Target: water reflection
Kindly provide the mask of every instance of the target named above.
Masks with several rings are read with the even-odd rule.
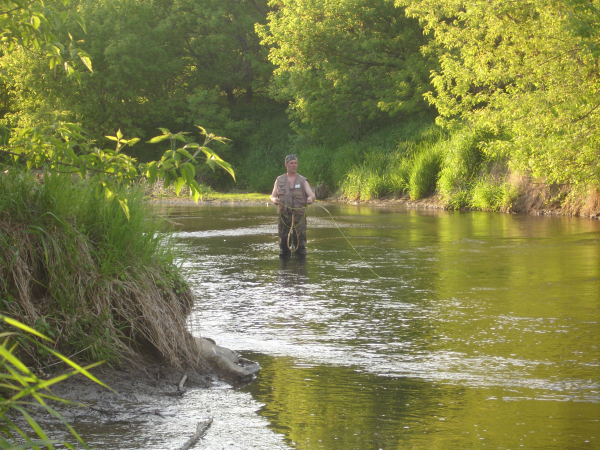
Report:
[[[265,367],[256,382],[244,389],[265,405],[261,413],[270,420],[271,426],[297,448],[356,449],[387,448],[516,448],[574,448],[599,446],[600,390],[600,223],[586,220],[472,213],[380,209],[346,206],[329,208],[354,247],[382,278],[375,278],[350,248],[328,217],[316,210],[309,219],[309,255],[305,261],[278,259],[275,217],[266,207],[191,207],[172,211],[176,222],[182,223],[178,241],[191,254],[185,269],[200,299],[191,328],[235,349],[250,352]]]

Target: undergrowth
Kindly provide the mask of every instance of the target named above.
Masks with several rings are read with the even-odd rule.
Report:
[[[129,220],[122,212],[118,203],[105,198],[97,199],[89,182],[79,181],[68,175],[45,173],[37,176],[12,167],[0,173],[0,298],[2,310],[8,315],[52,337],[58,348],[65,354],[92,361],[103,360],[115,364],[123,358],[135,359],[140,352],[150,352],[163,357],[167,363],[176,366],[183,364],[199,365],[191,337],[186,330],[186,317],[193,304],[193,295],[180,274],[168,235],[143,201],[143,190],[134,188],[120,192],[127,198],[130,214]],[[29,347],[30,356],[39,363],[48,363],[48,355]]]

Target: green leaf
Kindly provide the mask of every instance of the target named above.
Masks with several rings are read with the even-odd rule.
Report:
[[[184,171],[188,174],[188,180],[193,180],[195,176],[195,168],[192,163],[187,162],[189,163],[185,163],[183,166]]]
[[[152,185],[156,181],[158,173],[158,169],[155,163],[151,163],[148,168],[147,174],[146,175],[148,179],[148,182]]]
[[[179,195],[181,190],[184,185],[186,184],[184,178],[180,177],[178,177],[175,183],[175,192],[178,197]]]
[[[78,372],[84,375],[91,380],[104,387],[114,392],[116,392],[94,376],[85,368],[80,366],[76,363],[58,352],[48,347],[44,346],[44,349],[50,353],[70,366]],[[100,363],[94,363],[89,367],[94,367]]]
[[[167,139],[169,139],[169,136],[167,135],[160,135],[162,136],[157,136],[146,142],[149,143],[156,143],[161,142]]]
[[[85,33],[87,33],[85,22],[83,18],[76,12],[71,10],[71,15],[76,21],[78,23]]]
[[[53,342],[45,336],[34,329],[20,322],[1,314],[0,315],[0,320],[2,320],[10,325],[34,335],[41,338]]]
[[[28,375],[32,375],[31,371],[14,355],[3,345],[0,345],[0,356],[3,358],[24,374]]]
[[[119,197],[118,195],[117,199],[122,209],[126,216],[128,221],[130,220],[130,216],[129,209],[127,203],[127,199]]]
[[[37,30],[40,26],[41,25],[41,21],[39,17],[35,15],[32,15],[31,20],[31,21],[33,28]]]
[[[92,63],[92,61],[90,57],[85,55],[80,54],[79,57],[84,64],[90,72],[93,72]]]
[[[70,156],[74,164],[78,164],[79,160],[73,149],[69,147],[67,150],[68,155]]]
[[[177,152],[186,157],[190,159],[193,159],[193,157],[188,151],[183,148],[179,148],[181,149],[177,149]]]
[[[21,408],[17,408],[19,411],[25,418],[31,427],[42,440],[48,441],[47,435],[45,433],[39,425],[25,410]],[[47,445],[47,449],[53,450],[54,448],[49,442]]]

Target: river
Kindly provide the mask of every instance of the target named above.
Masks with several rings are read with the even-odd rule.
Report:
[[[493,448],[563,449],[600,448],[600,222],[574,218],[533,216],[348,205],[327,206],[334,220],[322,208],[309,207],[307,259],[280,261],[276,235],[276,212],[272,206],[216,206],[178,205],[161,207],[177,225],[176,243],[188,256],[183,268],[199,300],[188,324],[195,335],[206,336],[259,362],[263,368],[254,382],[238,388],[220,385],[214,392],[215,404],[232,398],[249,406],[243,418],[233,419],[225,408],[213,407],[214,424],[232,425],[243,438],[227,441],[216,431],[209,431],[199,448],[392,449],[444,449]]]

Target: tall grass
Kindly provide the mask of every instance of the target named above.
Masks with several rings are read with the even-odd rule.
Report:
[[[433,194],[436,189],[438,175],[440,171],[442,159],[442,155],[438,146],[431,146],[418,154],[414,159],[409,181],[409,189],[410,198],[414,200],[421,199]]]
[[[0,385],[0,448],[5,449],[46,448],[53,449],[55,444],[69,448],[76,448],[67,442],[57,442],[50,439],[39,424],[32,416],[34,409],[44,411],[57,419],[70,431],[72,435],[85,449],[89,448],[76,432],[54,408],[50,406],[50,401],[67,404],[74,404],[53,395],[49,389],[54,385],[76,374],[81,374],[103,386],[109,388],[87,371],[101,363],[95,363],[86,367],[82,367],[49,347],[53,342],[41,333],[19,322],[0,314],[0,377],[2,381]],[[27,342],[30,347],[51,354],[73,369],[51,378],[42,379],[21,361],[19,350]],[[15,418],[20,416],[30,427],[30,431],[16,423]],[[34,335],[39,341],[33,340]]]
[[[345,172],[341,186],[341,191],[347,198],[354,199],[367,200],[387,195],[396,195],[409,194],[412,199],[420,199],[434,192],[441,163],[441,154],[437,144],[445,138],[445,133],[437,126],[420,122],[408,122],[393,129],[386,130],[386,134],[379,134],[353,146],[360,149],[358,160]],[[341,147],[336,154],[343,153]]]
[[[518,188],[505,179],[499,180],[495,180],[490,177],[486,177],[477,181],[472,188],[470,205],[475,208],[485,211],[506,212],[510,211],[519,194]]]
[[[94,195],[92,185],[61,174],[42,174],[37,178],[16,168],[10,168],[0,175],[0,295],[3,310],[9,315],[54,337],[64,353],[90,360],[106,360],[116,364],[122,357],[133,358],[143,348],[162,356],[169,363],[178,367],[182,362],[197,364],[193,343],[185,328],[185,318],[193,303],[193,296],[180,275],[168,237],[143,200],[142,189],[131,189],[121,193],[127,197],[130,214],[128,221],[117,203]],[[39,354],[31,353],[32,358],[39,359]]]
[[[330,192],[337,192],[348,199],[365,201],[386,196],[407,196],[414,201],[437,193],[442,205],[449,209],[473,208],[494,211],[510,211],[519,191],[507,181],[508,169],[505,161],[496,161],[490,152],[485,152],[488,144],[508,138],[497,130],[461,128],[447,131],[434,124],[432,117],[418,120],[409,120],[372,132],[358,140],[343,140],[337,143],[332,139],[326,138],[319,140],[287,135],[285,139],[279,134],[278,142],[269,144],[269,138],[250,153],[247,160],[252,170],[250,176],[254,181],[250,185],[255,189],[267,192],[271,190],[275,177],[284,171],[283,158],[285,154],[296,153],[299,158],[299,172],[308,177],[313,186],[324,182]],[[285,134],[289,132],[279,128],[276,132]],[[501,173],[497,173],[496,167],[502,167]],[[261,135],[270,136],[264,129]]]

